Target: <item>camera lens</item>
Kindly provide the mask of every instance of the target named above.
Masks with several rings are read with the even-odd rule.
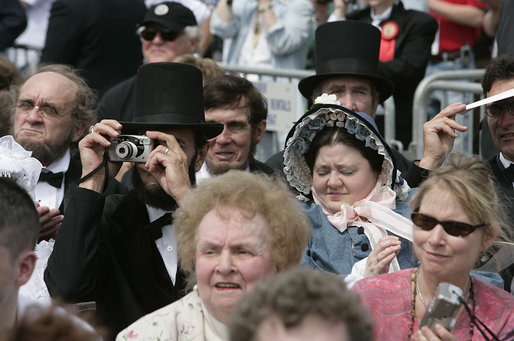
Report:
[[[133,143],[129,141],[124,141],[117,145],[115,151],[117,156],[121,159],[129,159],[137,154],[137,146]]]

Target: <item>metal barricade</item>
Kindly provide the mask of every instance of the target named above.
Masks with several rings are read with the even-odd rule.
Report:
[[[476,82],[482,78],[485,69],[476,69],[474,70],[464,70],[440,72],[426,77],[421,81],[417,88],[414,96],[412,133],[413,139],[408,149],[408,154],[417,159],[421,158],[423,151],[423,125],[427,120],[427,110],[430,96],[434,91],[441,90],[444,94],[441,104],[441,108],[445,108],[448,104],[448,91],[461,92],[464,99],[468,95],[476,95],[483,97],[481,84]],[[469,138],[459,151],[469,154],[473,152],[473,120],[471,119],[468,124]],[[480,107],[480,118],[484,118],[485,112],[484,107]],[[462,115],[457,115],[456,120],[462,124]]]
[[[42,51],[41,49],[32,46],[15,44],[14,43],[13,47],[6,49],[4,53],[9,60],[16,66],[22,75],[22,76],[26,76],[34,73],[37,69]]]
[[[252,80],[251,74],[259,80],[279,82],[287,82],[292,83],[297,87],[298,82],[303,78],[316,74],[313,70],[280,69],[257,67],[249,67],[237,65],[231,65],[219,63],[226,73],[237,73]],[[402,152],[403,146],[400,141],[395,140],[395,107],[393,97],[390,97],[384,104],[384,136],[387,142],[394,146]],[[274,135],[271,149],[275,152],[283,148],[284,141],[281,141],[287,132],[284,132]],[[303,113],[308,103],[298,90],[296,90],[297,104],[301,110],[296,110],[298,119]]]
[[[304,78],[315,74],[314,70],[307,70],[285,69],[280,69],[260,67],[253,67],[237,65],[231,65],[223,63],[217,63],[226,72],[233,72],[241,74],[245,76],[251,74],[258,75],[261,79],[263,75],[271,77],[275,80],[279,78],[286,78],[290,80],[290,81],[295,80],[299,81]]]

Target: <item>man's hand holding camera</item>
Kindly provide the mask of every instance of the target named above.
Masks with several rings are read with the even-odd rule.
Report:
[[[103,120],[93,126],[89,134],[82,139],[79,143],[79,147],[82,165],[82,178],[92,172],[103,162],[105,150],[111,146],[111,139],[118,137],[121,133],[122,124],[114,120]],[[82,182],[79,186],[83,188],[89,189],[100,193],[104,190],[105,174],[104,168],[94,174],[88,179]],[[114,177],[118,172],[121,167],[122,163],[108,161],[109,177]]]
[[[162,142],[150,154],[144,168],[155,178],[166,193],[174,198],[178,203],[190,190],[192,185],[189,178],[188,169],[189,165],[187,156],[175,137],[175,136],[161,132],[155,131],[147,131],[146,135],[153,140]]]
[[[189,192],[191,187],[188,170],[188,158],[176,138],[172,135],[157,131],[147,131],[145,135],[121,135],[122,124],[114,120],[103,120],[92,128],[90,134],[80,141],[79,146],[82,164],[82,177],[91,173],[104,161],[104,153],[108,153],[109,178],[114,178],[119,171],[123,162],[136,162],[141,172],[146,172],[155,178],[158,183],[168,195],[172,196],[177,202]],[[79,185],[81,187],[100,192],[104,191],[105,173],[103,167]]]

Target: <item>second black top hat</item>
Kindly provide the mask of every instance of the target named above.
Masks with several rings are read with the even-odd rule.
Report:
[[[390,80],[379,75],[379,58],[381,35],[380,31],[373,25],[357,21],[348,20],[328,23],[319,26],[315,33],[315,64],[316,74],[305,78],[300,81],[298,87],[304,97],[311,99],[313,90],[322,80],[336,76],[355,76],[367,78],[379,89],[381,103],[393,93],[394,85]]]

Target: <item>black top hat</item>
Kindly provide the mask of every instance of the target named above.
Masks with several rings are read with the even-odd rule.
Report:
[[[357,21],[348,20],[321,24],[315,32],[315,64],[316,74],[305,78],[299,82],[298,87],[304,97],[310,100],[314,89],[322,80],[336,76],[357,76],[369,79],[378,89],[380,93],[379,98],[381,103],[394,92],[394,85],[389,79],[379,76],[379,57],[381,34],[377,28],[370,24]]]
[[[187,26],[197,26],[197,21],[192,11],[188,8],[177,2],[164,2],[150,7],[147,11],[143,20],[139,25],[140,26],[153,23],[161,25],[168,29],[178,32],[182,30]]]
[[[135,104],[136,116],[132,122],[121,122],[125,131],[161,129],[176,127],[188,128],[204,132],[208,138],[212,138],[220,134],[223,129],[223,124],[213,123],[206,123],[204,117],[204,111],[202,77],[201,70],[189,64],[165,62],[167,63],[150,63],[140,66],[137,73]]]

